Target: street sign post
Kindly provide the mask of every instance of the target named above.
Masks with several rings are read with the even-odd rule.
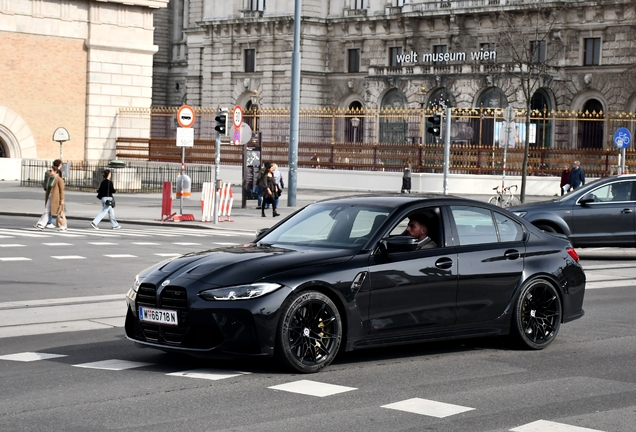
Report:
[[[190,128],[194,123],[196,119],[196,115],[194,109],[188,105],[184,105],[179,108],[177,115],[177,121],[180,127],[185,128]]]
[[[62,155],[62,144],[67,141],[70,140],[70,136],[67,130],[63,127],[58,127],[54,132],[53,136],[53,140],[59,142],[60,146],[60,160],[63,160]]]
[[[233,123],[236,129],[240,129],[242,122],[243,124],[243,112],[241,107],[237,105],[237,106],[234,107],[233,116]]]
[[[631,141],[631,133],[627,128],[621,127],[615,132],[614,137],[614,142],[617,148],[621,150],[621,174],[625,174],[625,149],[630,145]]]
[[[191,129],[196,119],[196,114],[193,108],[187,105],[183,105],[178,109],[177,116],[177,121],[180,127],[177,128],[176,139],[176,145],[182,148],[181,168],[180,179],[181,177],[180,188],[178,192],[180,200],[180,210],[179,214],[183,216],[183,198],[186,194],[184,188],[186,183],[185,168],[185,147],[194,147],[194,130]]]

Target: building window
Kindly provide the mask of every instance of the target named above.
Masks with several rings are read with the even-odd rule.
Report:
[[[348,72],[351,73],[356,73],[360,72],[360,49],[349,49],[348,52]]]
[[[247,5],[246,9],[253,11],[264,11],[265,7],[265,0],[245,0],[247,1]]]
[[[593,65],[600,65],[601,38],[585,38],[584,41],[585,52],[584,53],[584,65],[588,66]]]
[[[360,9],[364,9],[364,0],[352,0],[352,9],[358,10]]]
[[[244,72],[255,72],[255,49],[245,49],[244,52]]]
[[[402,47],[391,47],[389,53],[389,66],[392,67],[400,67],[402,62],[398,62],[398,56],[402,57]]]
[[[534,64],[541,64],[546,62],[546,41],[532,41],[530,47],[532,55],[532,60]]]
[[[434,57],[433,55],[435,65],[442,65],[447,63],[444,59],[444,54],[448,52],[447,45],[436,45],[433,47],[433,51]]]

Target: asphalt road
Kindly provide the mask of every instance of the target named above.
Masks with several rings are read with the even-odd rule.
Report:
[[[289,373],[262,359],[203,361],[135,347],[123,337],[123,317],[117,317],[118,307],[123,311],[123,296],[138,271],[170,255],[225,244],[239,244],[250,240],[249,234],[171,227],[136,226],[115,232],[70,225],[69,233],[36,232],[12,217],[0,217],[0,380],[0,431],[126,431],[131,430],[196,431],[521,431],[581,432],[586,430],[632,432],[636,423],[636,349],[633,276],[636,254],[630,250],[579,249],[589,282],[584,307],[587,313],[582,319],[563,325],[555,342],[546,350],[537,352],[514,350],[499,338],[430,343],[355,352],[341,356],[321,373],[307,376]]]

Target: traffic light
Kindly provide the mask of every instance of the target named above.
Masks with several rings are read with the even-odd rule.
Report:
[[[227,112],[221,111],[217,111],[217,115],[215,118],[216,123],[215,130],[222,136],[227,136],[228,132],[228,126],[227,128],[228,119]]]
[[[428,127],[427,132],[431,134],[435,137],[439,137],[441,134],[441,117],[439,114],[435,114],[435,115],[428,117],[427,120],[432,125]]]

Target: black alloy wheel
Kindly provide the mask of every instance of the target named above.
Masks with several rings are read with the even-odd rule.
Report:
[[[283,365],[302,373],[316,373],[332,362],[336,355],[340,346],[342,335],[342,322],[337,308],[330,298],[319,292],[313,291],[304,291],[288,299],[282,307],[283,311],[277,332],[277,343],[275,355]]]
[[[552,284],[542,279],[538,279],[529,283],[521,292],[516,305],[512,333],[519,344],[523,347],[538,350],[546,348],[555,338],[559,330],[561,321],[561,303],[558,293]]]

